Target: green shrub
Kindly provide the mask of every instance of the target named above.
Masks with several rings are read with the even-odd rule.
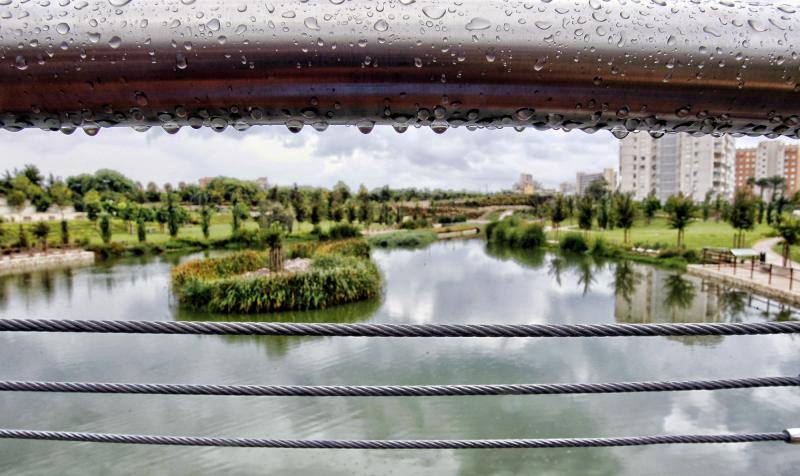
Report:
[[[405,230],[413,230],[423,228],[429,228],[430,224],[428,220],[423,218],[417,218],[419,219],[405,220],[400,224],[399,228]]]
[[[425,230],[405,230],[389,233],[385,233],[371,236],[367,238],[368,243],[375,247],[388,248],[418,248],[426,246],[438,240],[436,232]]]
[[[369,258],[371,250],[370,245],[365,241],[361,239],[351,239],[349,240],[344,240],[322,244],[315,250],[315,255],[320,256],[336,254],[344,256],[350,256],[360,258]]]
[[[490,243],[520,248],[536,248],[546,245],[546,236],[541,225],[537,223],[529,224],[516,217],[512,216],[499,221],[490,223],[486,228],[486,235]]]
[[[346,223],[337,223],[329,228],[328,232],[320,235],[320,239],[333,240],[340,240],[361,237],[361,231],[357,226]]]
[[[543,246],[546,244],[546,238],[544,230],[542,226],[538,224],[530,224],[524,228],[518,240],[519,246],[525,248],[535,248]]]
[[[181,304],[189,307],[205,309],[214,312],[244,313],[315,309],[371,298],[377,295],[381,288],[381,278],[377,267],[371,260],[338,254],[316,255],[309,271],[291,274],[277,273],[244,277],[243,273],[266,267],[266,254],[249,251],[224,257],[191,262],[178,266],[173,271],[173,289]]]
[[[288,259],[305,258],[310,258],[314,253],[316,249],[316,245],[313,243],[297,243],[288,248]]]
[[[699,261],[699,256],[695,250],[691,249],[672,247],[664,248],[660,250],[657,256],[660,259],[670,259],[679,258],[691,263]]]
[[[582,234],[574,233],[569,233],[562,238],[559,245],[562,252],[569,253],[584,253],[589,250],[586,240]]]
[[[443,216],[438,218],[437,222],[444,225],[449,224],[467,222],[467,216],[463,215],[447,216]]]

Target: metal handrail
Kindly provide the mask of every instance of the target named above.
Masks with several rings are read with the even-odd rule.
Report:
[[[454,127],[610,130],[620,137],[631,131],[715,133],[800,137],[800,59],[796,54],[800,15],[795,7],[765,2],[698,0],[690,2],[648,1],[619,2],[559,0],[526,3],[489,0],[389,2],[313,0],[280,4],[199,0],[188,5],[174,0],[152,0],[145,2],[95,2],[86,9],[73,2],[15,2],[0,6],[0,127],[13,131],[34,127],[70,133],[81,126],[90,135],[107,126],[131,126],[143,131],[155,125],[176,133],[181,126],[243,129],[256,124],[282,124],[297,132],[307,124],[321,131],[333,124],[355,125],[366,133],[376,124],[389,124],[400,132],[411,126],[429,126],[438,132]]]

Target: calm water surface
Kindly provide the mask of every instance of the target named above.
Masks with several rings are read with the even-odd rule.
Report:
[[[569,382],[723,378],[798,374],[797,339],[792,336],[672,338],[542,339],[422,339],[0,334],[0,379],[82,381],[337,385]],[[487,249],[484,243],[475,240],[435,244],[426,250],[375,252],[386,281],[383,299],[320,312],[231,317],[187,312],[177,308],[169,292],[169,270],[179,258],[140,259],[69,271],[61,270],[0,277],[0,309],[3,317],[84,319],[277,320],[312,322],[487,323],[739,322],[790,319],[796,314],[756,297],[645,266],[562,258],[546,253],[521,254]],[[85,395],[0,393],[0,427],[100,432],[314,439],[529,438],[638,435],[676,433],[775,431],[800,424],[800,401],[796,388],[628,395],[381,398],[313,398]],[[13,475],[174,474],[455,474],[474,475],[497,474],[798,474],[800,450],[781,443],[607,449],[394,451],[183,448],[13,441],[0,441],[0,472]]]

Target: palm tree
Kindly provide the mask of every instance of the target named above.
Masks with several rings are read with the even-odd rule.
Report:
[[[615,206],[615,212],[618,226],[623,229],[624,235],[624,244],[628,244],[630,240],[630,230],[634,223],[636,212],[633,200],[630,194],[617,194],[614,204]]]
[[[786,267],[789,260],[790,249],[792,245],[796,245],[800,240],[800,221],[795,219],[789,218],[775,224],[774,228],[780,237],[783,239],[782,244],[782,250],[783,266]]]
[[[677,246],[682,246],[684,242],[684,232],[686,227],[690,224],[694,210],[695,205],[691,198],[680,193],[670,197],[667,202],[665,208],[669,215],[669,223],[672,228],[678,230],[677,242]]]
[[[591,230],[594,217],[594,204],[590,195],[584,194],[578,201],[577,207],[578,211],[578,225],[587,235],[589,230]]]

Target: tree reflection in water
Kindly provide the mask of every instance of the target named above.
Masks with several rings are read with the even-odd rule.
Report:
[[[683,310],[687,309],[691,306],[696,294],[694,284],[689,281],[678,274],[674,274],[667,277],[664,283],[666,291],[666,295],[664,299],[664,305],[670,308],[675,312],[679,309]]]
[[[614,279],[613,283],[616,296],[623,298],[627,303],[631,303],[633,293],[641,277],[641,273],[638,272],[629,261],[622,261],[617,264],[615,268]]]

